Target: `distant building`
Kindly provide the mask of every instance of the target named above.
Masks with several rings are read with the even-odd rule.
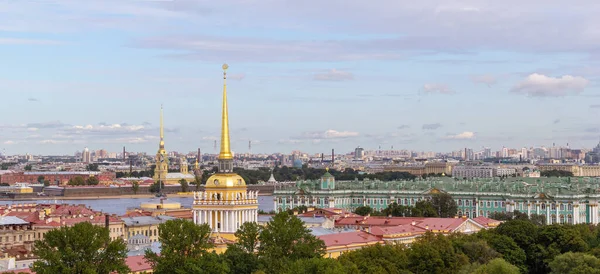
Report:
[[[364,149],[360,147],[357,147],[355,150],[354,155],[354,159],[359,160],[363,159],[365,155]]]
[[[85,163],[91,163],[91,154],[88,148],[86,147],[83,152],[82,155],[82,162]]]

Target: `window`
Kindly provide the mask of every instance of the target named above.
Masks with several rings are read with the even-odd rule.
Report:
[[[470,205],[470,200],[465,200],[465,206],[469,207]]]
[[[487,207],[489,208],[491,204],[491,202],[489,201],[487,201]]]
[[[460,198],[458,201],[458,206],[462,206],[462,201]]]
[[[482,201],[480,201],[480,207],[484,207],[484,202]]]
[[[556,204],[552,204],[551,208],[552,210],[556,210]]]
[[[564,204],[560,204],[560,209],[561,211],[564,210]]]
[[[544,202],[541,206],[541,209],[544,210],[546,209],[546,205]]]

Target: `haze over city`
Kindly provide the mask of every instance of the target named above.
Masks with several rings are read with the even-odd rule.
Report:
[[[154,153],[158,145],[160,104],[164,104],[165,140],[168,151],[192,151],[199,147],[212,154],[214,141],[219,139],[222,82],[220,66],[226,61],[230,66],[228,73],[229,109],[233,151],[246,152],[251,139],[253,152],[289,152],[296,149],[308,152],[352,151],[355,147],[439,151],[487,147],[499,150],[504,146],[517,148],[569,143],[571,147],[590,148],[596,145],[600,136],[600,91],[597,86],[599,58],[597,50],[600,3],[581,0],[571,7],[560,1],[419,1],[255,1],[0,1],[0,88],[5,105],[0,110],[0,146],[9,154],[70,154],[85,147],[118,151],[125,145],[130,150]]]

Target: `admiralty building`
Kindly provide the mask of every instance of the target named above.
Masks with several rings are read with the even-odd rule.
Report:
[[[450,194],[455,200],[458,206],[458,215],[473,218],[479,216],[489,216],[494,212],[512,212],[516,210],[530,215],[535,214],[546,216],[546,224],[559,223],[568,223],[572,224],[585,223],[597,224],[599,221],[600,177],[553,178],[524,178],[518,177],[502,179],[498,178],[472,179],[467,180],[444,177],[429,178],[412,181],[378,181],[374,180],[354,181],[337,181],[328,171],[321,179],[313,181],[297,181],[295,185],[279,186],[274,190],[274,206],[277,211],[291,209],[300,206],[327,208],[340,208],[351,211],[360,206],[369,206],[377,210],[385,209],[389,204],[396,202],[400,205],[414,206],[416,202],[427,198],[432,194],[442,192]]]

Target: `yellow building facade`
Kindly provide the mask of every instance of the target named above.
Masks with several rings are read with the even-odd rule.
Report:
[[[226,71],[228,67],[225,63],[223,66],[224,75],[223,100],[222,104],[221,147],[218,159],[218,172],[207,179],[204,192],[194,192],[193,215],[194,224],[209,224],[214,238],[220,238],[231,241],[236,241],[234,234],[244,222],[257,222],[258,218],[258,191],[248,191],[244,179],[233,171],[233,154],[230,149],[229,123],[228,114],[226,84]]]

